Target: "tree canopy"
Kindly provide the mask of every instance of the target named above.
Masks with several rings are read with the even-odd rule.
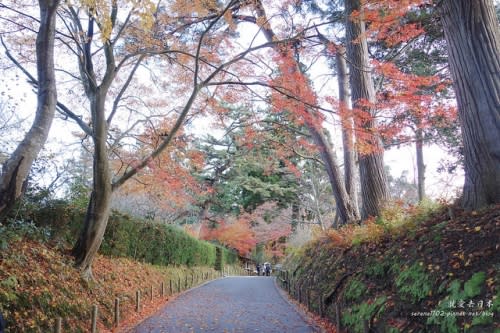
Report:
[[[85,277],[92,278],[91,265],[103,239],[112,207],[126,206],[133,213],[166,219],[168,223],[189,225],[193,233],[248,253],[260,243],[273,255],[280,253],[282,241],[300,224],[318,224],[321,228],[356,223],[378,217],[391,199],[390,186],[398,185],[400,194],[409,179],[388,177],[383,155],[389,147],[415,143],[418,201],[426,197],[424,146],[448,141],[466,170],[462,205],[470,210],[499,202],[499,68],[500,31],[493,1],[368,0],[276,2],[250,1],[88,1],[40,1],[37,7],[29,1],[4,1],[0,6],[0,36],[5,55],[1,62],[4,73],[24,76],[39,97],[33,129],[42,133],[27,132],[25,141],[2,158],[0,214],[5,215],[22,194],[27,174],[44,143],[54,116],[67,127],[76,126],[71,140],[80,142],[82,154],[92,162],[91,181],[72,185],[89,185],[87,214],[72,252]],[[470,23],[469,11],[481,19]],[[2,107],[2,119],[9,119],[7,109]],[[64,147],[57,154],[66,159]],[[29,156],[18,152],[30,150]]]

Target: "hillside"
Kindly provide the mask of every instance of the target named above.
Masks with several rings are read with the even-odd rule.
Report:
[[[52,331],[57,317],[63,317],[63,332],[89,332],[91,325],[91,313],[92,305],[97,304],[99,313],[98,327],[100,332],[109,331],[113,325],[113,305],[116,298],[120,298],[122,327],[135,323],[150,314],[159,306],[178,292],[179,284],[181,289],[201,283],[206,279],[217,277],[221,274],[210,267],[165,267],[137,262],[129,259],[98,256],[93,269],[95,281],[89,283],[81,279],[78,272],[73,266],[73,259],[63,250],[35,241],[24,239],[15,242],[0,253],[0,302],[1,310],[8,324],[7,332],[47,332]],[[135,313],[135,296],[137,289],[142,293],[142,308],[140,313]],[[164,297],[160,297],[162,281],[164,283],[165,293]],[[170,291],[169,281],[173,282],[173,292]],[[154,299],[150,300],[152,285]]]
[[[74,260],[69,251],[73,243],[83,216],[82,211],[65,204],[54,204],[41,209],[29,211],[22,217],[0,226],[0,311],[7,322],[7,332],[48,332],[53,330],[57,318],[61,316],[63,332],[90,332],[92,305],[98,305],[98,325],[100,333],[113,329],[115,300],[119,298],[121,325],[132,324],[151,313],[157,306],[181,291],[219,276],[223,267],[227,269],[237,262],[236,254],[222,247],[195,239],[180,229],[172,226],[134,218],[117,212],[113,212],[98,256],[93,266],[94,281],[88,282],[82,279],[79,271],[74,268]],[[136,291],[141,293],[141,311],[136,313]],[[164,297],[160,297],[163,282]]]
[[[292,295],[309,306],[313,312],[322,313],[336,326],[342,326],[342,332],[357,332],[500,332],[499,320],[500,302],[500,264],[499,260],[500,218],[500,205],[468,213],[452,207],[439,209],[429,215],[422,214],[397,226],[387,224],[380,220],[370,221],[361,227],[332,231],[290,256],[284,264],[290,280]]]

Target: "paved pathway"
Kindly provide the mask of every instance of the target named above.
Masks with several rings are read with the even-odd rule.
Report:
[[[218,332],[216,333],[233,332],[243,333],[250,332],[303,333],[316,332],[314,328],[304,321],[295,306],[285,300],[275,286],[274,277],[226,277],[208,283],[192,290],[188,291],[169,303],[153,316],[147,319],[137,326],[132,332],[139,333],[150,333]]]

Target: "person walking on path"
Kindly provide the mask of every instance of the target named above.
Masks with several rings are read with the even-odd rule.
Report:
[[[271,264],[269,263],[265,263],[265,274],[266,276],[270,276],[271,270]]]

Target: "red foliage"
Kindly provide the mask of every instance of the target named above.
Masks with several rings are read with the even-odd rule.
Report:
[[[319,112],[315,111],[312,106],[317,105],[317,97],[306,77],[297,67],[297,63],[292,54],[292,50],[283,48],[278,56],[273,59],[278,66],[279,70],[279,74],[269,83],[277,89],[272,91],[272,103],[274,111],[280,113],[287,110],[289,119],[294,123],[298,125],[305,125],[319,128],[324,120],[324,116]]]
[[[356,20],[360,19],[370,23],[366,31],[367,37],[376,40],[382,40],[390,47],[400,43],[408,41],[424,33],[423,29],[415,23],[404,23],[403,19],[406,13],[412,9],[421,6],[429,5],[432,1],[428,0],[365,0],[362,11],[356,11],[352,14],[351,19]]]
[[[158,156],[150,161],[147,167],[139,172],[136,178],[137,182],[127,182],[120,190],[123,194],[134,193],[147,193],[150,199],[155,201],[158,206],[165,210],[175,212],[183,209],[195,201],[195,197],[201,194],[203,190],[196,179],[192,175],[193,171],[199,170],[203,167],[204,161],[204,153],[190,148],[188,137],[180,131],[176,138],[174,138],[168,147]],[[164,138],[170,131],[172,121],[167,120],[162,123],[148,127],[140,138],[142,145],[139,152],[135,152],[128,155],[132,157],[129,164],[133,165],[138,155],[139,159],[149,154],[161,144]]]
[[[443,81],[437,76],[419,76],[402,72],[393,63],[386,63],[374,62],[374,71],[384,76],[384,87],[383,91],[379,93],[377,107],[385,118],[382,118],[379,128],[381,135],[388,140],[397,140],[405,143],[408,139],[405,129],[410,128],[414,130],[432,127],[443,127],[447,126],[456,119],[456,109],[454,106],[445,104],[437,100],[441,91],[452,84],[448,81]]]
[[[247,220],[247,216],[243,215],[243,217],[238,219],[235,221],[228,222],[220,219],[214,227],[210,228],[204,224],[201,229],[200,234],[200,238],[206,240],[216,240],[227,247],[235,249],[242,255],[246,255],[255,247],[256,243],[253,231],[251,230],[249,220]]]
[[[276,203],[269,202],[263,204],[255,209],[252,213],[243,213],[237,217],[226,217],[225,220],[220,219],[211,223],[204,222],[200,230],[200,239],[209,240],[215,240],[228,247],[236,249],[242,255],[248,254],[258,244],[263,244],[267,253],[271,256],[280,257],[284,255],[285,243],[281,241],[292,233],[290,222],[291,219],[289,210],[282,210],[278,208]]]
[[[357,108],[353,110],[355,122],[356,145],[358,150],[361,154],[371,153],[374,147],[373,138],[379,135],[389,141],[406,142],[414,135],[407,132],[408,127],[414,130],[432,127],[448,126],[454,121],[456,112],[454,107],[438,101],[440,93],[450,86],[450,82],[437,76],[419,76],[401,71],[394,63],[373,61],[374,72],[383,78],[383,86],[377,97],[377,102],[373,104],[366,101],[356,102]],[[432,5],[431,0],[365,0],[361,11],[354,12],[350,19],[355,20],[362,20],[368,23],[366,37],[373,40],[382,41],[389,47],[407,42],[421,35],[426,32],[418,24],[409,20],[405,15],[411,10]],[[377,128],[372,128],[369,124],[375,121],[373,117],[377,117]],[[378,110],[371,114],[364,109]]]

